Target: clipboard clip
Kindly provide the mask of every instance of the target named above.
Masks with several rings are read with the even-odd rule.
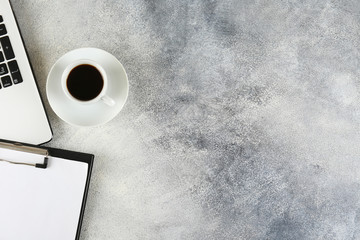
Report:
[[[41,148],[23,145],[18,143],[10,143],[0,142],[0,148],[11,150],[35,154],[44,156],[44,160],[43,163],[35,163],[17,162],[1,159],[0,160],[0,161],[9,163],[13,164],[22,165],[32,166],[37,168],[46,169],[48,165],[48,157],[49,155],[48,150]]]

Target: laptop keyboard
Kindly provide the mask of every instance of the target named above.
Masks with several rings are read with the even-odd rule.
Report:
[[[14,59],[15,57],[11,43],[9,37],[7,36],[7,32],[6,27],[4,23],[3,17],[0,15],[0,79],[1,77],[0,85],[0,89],[4,88],[23,82],[19,68],[16,60]]]

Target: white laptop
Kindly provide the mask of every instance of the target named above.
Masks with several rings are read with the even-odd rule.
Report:
[[[33,144],[40,144],[48,142],[52,139],[52,132],[34,77],[22,39],[9,0],[0,0],[0,139],[8,140]]]

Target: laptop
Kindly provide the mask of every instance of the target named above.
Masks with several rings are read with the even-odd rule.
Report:
[[[38,145],[52,140],[52,132],[34,76],[21,35],[13,12],[9,0],[0,0],[0,139],[8,140]]]

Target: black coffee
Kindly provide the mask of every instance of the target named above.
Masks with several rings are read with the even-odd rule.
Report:
[[[101,74],[94,66],[86,64],[78,66],[71,70],[68,76],[67,81],[67,88],[70,94],[75,98],[82,101],[87,101],[91,100],[95,98],[99,95],[103,88],[104,82],[103,84],[103,79]]]

